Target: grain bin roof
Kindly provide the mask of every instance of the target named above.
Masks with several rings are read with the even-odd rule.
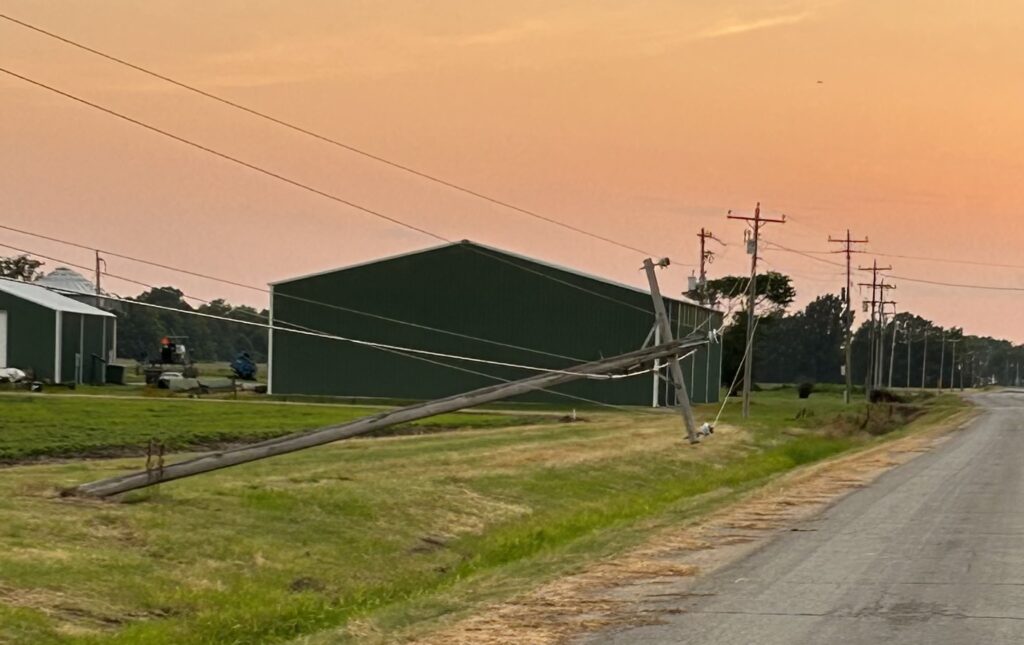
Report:
[[[87,295],[95,295],[96,291],[94,284],[78,272],[66,267],[58,267],[51,272],[37,279],[34,284],[63,293],[69,293]]]
[[[563,266],[483,244],[469,240],[438,245],[417,250],[393,255],[341,267],[321,271],[269,283],[271,287],[301,281],[307,279],[375,264],[456,246],[464,246],[475,247],[520,260],[619,287],[631,291],[644,294],[649,296],[649,291],[630,285]],[[720,310],[700,303],[684,296],[665,296],[669,300],[673,300],[711,311],[720,312]]]
[[[33,284],[7,279],[0,279],[0,291],[21,299],[41,306],[56,311],[107,317],[114,317],[113,314],[56,293],[46,288]]]

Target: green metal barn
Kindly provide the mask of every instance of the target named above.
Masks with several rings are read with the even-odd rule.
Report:
[[[114,356],[116,345],[116,318],[110,313],[56,293],[38,285],[8,280],[0,280],[0,367],[15,367],[32,375],[34,379],[54,383],[100,383],[104,382],[106,362]]]
[[[534,374],[523,369],[467,362],[443,357],[414,358],[409,355],[286,330],[293,329],[508,363],[554,369],[640,349],[655,323],[649,292],[468,241],[464,241],[271,284],[270,392],[282,395],[322,395],[417,400],[433,399],[493,384],[499,379],[518,379]],[[615,381],[579,381],[559,387],[558,391],[612,405],[671,405],[675,396],[670,384],[649,374]],[[683,368],[692,401],[711,402],[718,400],[721,366],[721,346],[714,342],[684,360]],[[677,337],[721,327],[722,313],[685,299],[664,299]],[[566,398],[540,391],[526,399],[565,402]]]

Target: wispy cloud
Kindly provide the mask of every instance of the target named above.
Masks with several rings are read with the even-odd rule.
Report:
[[[464,35],[446,39],[436,39],[440,42],[450,44],[466,46],[481,45],[502,45],[520,42],[546,33],[552,30],[552,25],[545,21],[537,20],[531,20],[515,26],[489,31]]]
[[[724,22],[697,32],[691,36],[689,40],[704,40],[737,35],[777,27],[797,24],[810,18],[815,14],[810,9],[799,12],[750,20],[735,20]]]

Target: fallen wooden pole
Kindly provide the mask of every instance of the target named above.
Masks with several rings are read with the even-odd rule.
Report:
[[[591,376],[624,370],[659,359],[677,356],[692,348],[708,343],[707,336],[699,335],[605,359],[545,373],[524,379],[483,388],[441,399],[400,408],[342,424],[287,436],[229,450],[213,452],[157,469],[145,470],[88,483],[64,490],[61,494],[106,497],[170,481],[343,440],[384,428],[511,397]]]

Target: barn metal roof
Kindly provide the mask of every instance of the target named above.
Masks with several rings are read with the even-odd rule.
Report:
[[[549,262],[512,252],[469,240],[443,244],[340,267],[321,271],[268,283],[271,287],[366,266],[455,246],[473,246],[503,255],[615,286],[635,292],[642,293],[649,296],[650,292],[644,289]],[[684,296],[673,296],[662,294],[665,298],[711,311],[721,312],[720,310],[700,303]]]
[[[114,317],[113,314],[59,294],[44,287],[33,284],[7,279],[0,279],[0,291],[13,296],[55,311],[106,317]]]

